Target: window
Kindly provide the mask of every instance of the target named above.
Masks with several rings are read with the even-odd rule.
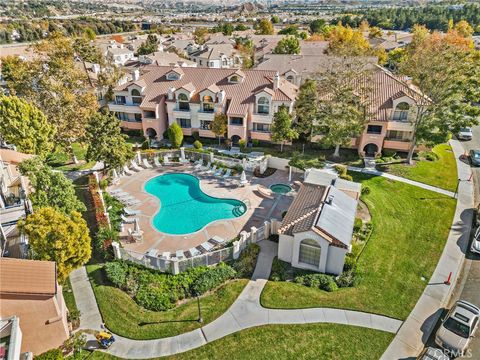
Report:
[[[258,100],[257,112],[260,114],[269,114],[269,101],[266,97],[262,97],[258,99]]]
[[[243,125],[243,118],[239,117],[233,117],[231,118],[230,119],[230,123],[231,125],[235,125],[239,126]]]
[[[314,240],[310,239],[307,239],[300,242],[299,257],[298,262],[311,265],[318,267],[320,262],[321,249],[318,243]]]
[[[122,121],[128,121],[129,119],[128,114],[123,112],[117,112],[116,115],[117,118]]]
[[[270,132],[270,124],[254,123],[253,124],[253,131],[260,132]]]
[[[202,100],[203,110],[205,112],[213,112],[214,110],[214,105],[213,100],[211,96],[205,95]]]
[[[201,67],[202,63],[202,60],[199,60],[199,64]]]
[[[397,105],[393,114],[393,120],[398,121],[407,121],[408,119],[408,114],[410,109],[410,105],[409,104],[405,102],[402,102]]]
[[[167,74],[167,79],[170,80],[177,80],[179,79],[179,75],[178,74],[174,72],[171,72]]]
[[[136,114],[138,113],[134,114],[135,121],[140,122],[142,121],[142,115],[140,114]]]
[[[205,130],[209,130],[211,129],[211,125],[212,121],[201,121],[200,124],[200,129]]]
[[[370,134],[381,134],[382,130],[382,126],[376,125],[368,125],[367,129],[367,133]]]
[[[239,77],[235,75],[234,75],[230,77],[230,82],[233,83],[239,83]]]
[[[190,110],[189,105],[188,95],[182,93],[178,95],[178,107],[180,111],[188,111]]]
[[[209,67],[214,67],[214,62],[213,61],[209,63]]]
[[[125,96],[116,96],[115,99],[115,103],[121,105],[125,105],[126,101],[126,100]]]
[[[294,77],[292,75],[289,75],[289,77],[288,75],[286,79],[288,79],[286,80],[292,83],[294,82]]]
[[[189,119],[181,118],[177,118],[177,122],[180,126],[182,128],[191,128],[191,120]]]
[[[153,111],[144,111],[144,116],[147,118],[155,118],[156,116],[155,112]]]
[[[132,99],[133,104],[137,104],[135,105],[141,104],[142,100],[142,98],[140,92],[136,89],[134,89],[131,91]]]
[[[403,138],[404,133],[403,131],[391,130],[388,133],[387,137],[390,139],[398,140],[402,140]]]

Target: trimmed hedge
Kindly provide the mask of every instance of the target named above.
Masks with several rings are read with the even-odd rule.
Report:
[[[191,288],[193,295],[200,295],[206,293],[206,292],[219,286],[226,281],[235,277],[237,272],[231,267],[221,262],[219,265],[210,269],[206,272],[200,275],[194,282]]]
[[[310,275],[299,276],[295,278],[295,282],[309,287],[318,288],[325,291],[330,292],[336,291],[338,288],[333,276],[331,276],[324,274],[308,274]]]
[[[239,277],[250,278],[254,271],[256,264],[258,255],[260,251],[260,245],[251,243],[243,250],[239,258],[233,265],[234,269],[237,271]]]

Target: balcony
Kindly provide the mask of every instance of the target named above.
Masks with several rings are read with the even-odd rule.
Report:
[[[174,118],[178,118],[191,119],[191,114],[190,110],[181,110],[177,108],[173,110],[173,116]]]
[[[110,111],[117,112],[136,113],[140,113],[142,112],[139,106],[131,103],[127,103],[121,104],[122,103],[109,102],[108,105]]]
[[[404,151],[408,151],[410,147],[411,143],[411,141],[410,140],[396,139],[385,139],[383,145],[384,148],[395,150]]]
[[[199,132],[199,136],[202,137],[211,138],[215,138],[216,136],[211,130],[199,129],[198,132]]]
[[[408,122],[400,121],[389,121],[387,124],[387,130],[400,131],[412,132],[413,131],[413,127],[412,123]]]
[[[271,141],[271,133],[269,132],[254,131],[250,131],[250,137],[253,139],[264,141]]]
[[[251,117],[251,122],[262,123],[267,124],[271,124],[273,120],[273,114],[267,114],[257,113],[253,113]]]
[[[213,121],[214,119],[215,113],[213,112],[206,112],[199,110],[197,116],[199,121]]]

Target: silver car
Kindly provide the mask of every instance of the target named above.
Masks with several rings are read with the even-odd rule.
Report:
[[[443,350],[431,347],[427,347],[429,348],[424,349],[420,355],[417,359],[420,360],[451,360],[448,356],[444,354]]]
[[[480,227],[478,227],[475,233],[470,250],[471,250],[471,252],[478,254],[480,254]]]
[[[435,343],[446,351],[444,352],[451,357],[455,357],[462,356],[468,347],[472,337],[473,337],[477,329],[480,316],[480,309],[476,306],[464,300],[458,300],[442,321],[442,323],[437,331],[435,338]]]
[[[473,133],[471,128],[469,127],[464,127],[466,128],[461,128],[457,135],[457,138],[460,140],[472,140],[473,136]]]

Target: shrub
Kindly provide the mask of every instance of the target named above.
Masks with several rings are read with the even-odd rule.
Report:
[[[363,225],[363,222],[361,218],[355,218],[354,225],[354,231],[357,231],[361,229]]]
[[[285,281],[286,279],[286,272],[289,268],[289,264],[278,259],[279,258],[274,258],[273,262],[272,263],[272,267],[271,271],[270,280],[275,281]],[[303,284],[303,280],[302,278],[302,282]]]
[[[174,123],[169,127],[168,132],[168,137],[170,141],[173,148],[179,148],[181,145],[183,141],[183,133],[181,127],[176,123]]]
[[[69,162],[70,158],[68,154],[64,152],[53,152],[55,153],[48,154],[45,161],[47,165],[52,166],[50,167],[55,167],[63,165]]]
[[[361,190],[361,194],[363,195],[367,195],[370,194],[371,190],[370,187],[369,187],[365,185],[364,185]]]
[[[136,301],[143,307],[150,310],[155,311],[164,311],[173,308],[175,305],[176,299],[173,295],[168,292],[168,289],[158,288],[153,287],[148,285],[144,285],[139,288],[135,297]]]
[[[34,357],[35,360],[60,360],[64,359],[64,357],[61,350],[59,349],[52,349]]]
[[[252,144],[254,147],[258,147],[259,145],[259,141],[258,139],[254,139],[252,140]]]
[[[199,140],[195,140],[193,144],[194,148],[198,150],[201,149],[202,149],[203,145],[202,144]]]
[[[344,264],[343,271],[349,271],[356,268],[356,259],[354,255],[355,254],[350,253],[346,255]]]
[[[241,277],[250,278],[254,271],[256,264],[258,255],[260,251],[260,245],[251,243],[243,250],[239,258],[233,265],[233,267],[237,273],[237,276]]]
[[[357,272],[356,269],[350,269],[352,270],[345,271],[337,277],[336,281],[336,285],[340,288],[350,287],[354,287],[358,285],[360,280],[359,276],[357,276]]]
[[[352,176],[345,173],[346,174],[340,174],[339,178],[340,177],[342,179],[350,181],[353,181],[353,177]]]
[[[429,152],[425,154],[425,159],[429,161],[435,161],[439,159],[437,158],[439,158],[437,154],[433,152]]]
[[[142,150],[146,150],[150,149],[150,142],[148,139],[146,140],[143,142],[142,141],[141,148]]]
[[[247,144],[246,140],[242,139],[240,140],[239,141],[239,145],[240,149],[245,149]]]
[[[108,226],[101,226],[97,232],[94,238],[95,248],[96,252],[100,255],[105,259],[111,259],[113,256],[112,248],[111,246],[113,242],[118,240],[118,232],[114,229],[113,229]]]
[[[127,277],[128,266],[125,262],[116,261],[114,262],[109,262],[105,264],[104,269],[108,280],[114,285],[119,288],[124,288],[126,283]]]
[[[105,190],[109,184],[108,181],[108,179],[102,179],[99,183],[99,187],[103,190]]]
[[[330,292],[337,291],[338,287],[333,277],[329,275],[323,274],[307,274],[309,275],[299,276],[295,277],[295,282],[309,287],[318,288],[325,291]]]
[[[335,165],[335,169],[341,178],[343,176],[341,175],[346,175],[347,173],[347,168],[345,166],[341,165]]]
[[[208,291],[217,287],[227,280],[234,278],[236,275],[236,271],[231,267],[221,262],[220,264],[213,268],[212,268],[207,272],[199,276],[193,284],[191,288],[192,294],[196,294],[201,295]]]

